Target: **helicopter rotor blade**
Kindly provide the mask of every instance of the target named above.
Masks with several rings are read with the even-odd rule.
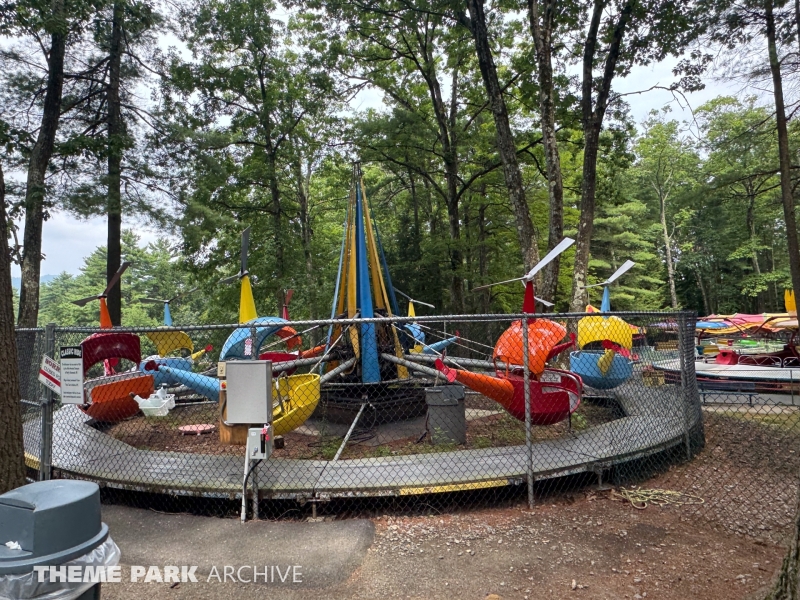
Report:
[[[199,287],[195,287],[189,290],[185,291],[184,291],[171,298],[170,299],[165,301],[168,304],[172,302],[173,301],[185,296],[193,293],[199,289]]]
[[[234,282],[240,279],[240,274],[236,274],[236,275],[231,276],[220,279],[218,283],[221,284],[229,284]]]
[[[115,286],[120,279],[122,275],[130,265],[132,263],[125,261],[120,267],[108,283],[107,287],[101,295],[102,297],[106,297],[111,289]]]
[[[612,283],[632,268],[636,263],[631,260],[626,260],[621,267],[620,267],[607,279],[606,284]]]
[[[138,301],[144,303],[163,304],[170,302],[168,301],[151,298],[142,298]]]
[[[543,299],[536,296],[534,296],[534,300],[549,308],[554,306],[554,303],[548,301]],[[525,281],[522,281],[523,288],[527,287]]]
[[[636,263],[628,259],[622,266],[609,277],[606,281],[599,283],[586,286],[583,286],[583,289],[589,289],[597,287],[602,287],[608,285],[612,283],[633,267]]]
[[[95,295],[92,296],[72,301],[70,302],[81,307],[85,306],[85,305],[94,300],[98,300],[101,296]]]
[[[492,283],[477,287],[472,288],[471,292],[474,292],[490,288],[494,286],[510,283],[517,281],[522,281],[526,278],[522,277],[511,279],[499,282]]]
[[[284,303],[286,307],[288,307],[290,303],[294,293],[294,289],[290,289],[286,291],[285,297],[285,301]]]
[[[562,240],[522,278],[525,281],[530,281],[543,268],[572,245],[575,243],[575,240],[567,237]]]
[[[412,303],[418,304],[435,309],[435,306],[431,304],[418,300],[412,298],[403,292],[394,287],[394,291],[402,296]]]
[[[247,271],[247,267],[249,247],[250,229],[250,225],[242,232],[241,239],[240,276],[246,275]]]
[[[435,309],[435,306],[431,304],[421,301],[415,299],[411,299],[410,302],[428,307]]]

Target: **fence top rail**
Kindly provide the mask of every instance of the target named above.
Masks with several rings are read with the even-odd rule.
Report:
[[[467,315],[451,314],[441,315],[376,317],[367,319],[355,318],[304,320],[293,320],[289,323],[295,327],[306,327],[379,323],[422,323],[451,322],[455,323],[478,322],[506,322],[524,319],[545,318],[553,320],[572,320],[588,316],[599,317],[601,313],[582,313],[545,313],[527,314],[523,313],[505,314],[479,314]],[[234,323],[232,324],[212,324],[200,325],[186,324],[178,326],[156,326],[114,327],[113,331],[119,332],[142,333],[157,331],[206,331],[250,328],[254,325],[250,323]],[[610,314],[624,319],[641,318],[658,319],[679,326],[681,321],[690,321],[698,317],[695,311],[616,311]],[[56,332],[93,333],[107,331],[95,326],[56,326]],[[29,331],[45,331],[42,329],[17,329],[18,332]]]
[[[16,333],[43,333],[45,332],[45,328],[38,327],[36,328],[15,328]]]

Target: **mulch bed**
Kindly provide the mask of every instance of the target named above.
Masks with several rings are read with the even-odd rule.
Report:
[[[467,422],[467,443],[463,445],[450,444],[432,445],[425,433],[424,423],[420,422],[419,433],[399,439],[381,439],[381,432],[374,430],[356,430],[341,459],[364,458],[434,452],[445,452],[460,449],[498,447],[523,444],[525,440],[525,424],[507,414],[493,401],[482,396],[468,395],[465,402],[466,408],[498,412]],[[146,417],[141,414],[105,429],[107,434],[139,449],[244,456],[244,447],[221,445],[218,428],[208,435],[184,435],[177,429],[182,425],[207,423],[218,424],[217,405],[210,403],[177,407],[164,417]],[[342,442],[342,436],[308,435],[294,431],[284,436],[285,448],[274,451],[274,457],[330,460]],[[584,402],[572,417],[572,432],[567,420],[552,426],[533,428],[533,438],[536,442],[560,437],[613,420],[615,416],[613,409]]]

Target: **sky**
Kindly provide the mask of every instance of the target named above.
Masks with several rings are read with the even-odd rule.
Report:
[[[63,211],[53,211],[49,220],[43,224],[43,252],[45,256],[40,270],[43,275],[55,275],[65,272],[77,274],[83,264],[83,259],[106,241],[106,220],[101,217],[85,220],[80,220]],[[680,120],[691,121],[691,111],[682,100],[678,103],[670,92],[662,90],[655,90],[640,94],[626,95],[634,119],[638,124],[647,117],[651,109],[659,109],[668,103],[672,108],[671,117]],[[616,80],[614,88],[618,93],[630,93],[648,89],[657,85],[668,86],[674,79],[671,72],[674,61],[666,61],[656,65],[645,67],[636,67],[627,78]],[[735,95],[738,90],[715,81],[708,81],[705,89],[686,96],[692,110],[709,100],[723,94]],[[382,97],[379,91],[367,89],[361,92],[352,102],[353,110],[382,107]],[[163,235],[154,228],[143,227],[140,223],[123,220],[123,228],[134,228],[140,237],[140,245],[145,245]],[[12,277],[20,277],[19,267],[14,265],[12,271]]]

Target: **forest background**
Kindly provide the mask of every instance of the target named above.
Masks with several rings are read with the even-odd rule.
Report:
[[[160,324],[163,308],[142,298],[168,298],[197,287],[171,307],[176,323],[236,322],[239,288],[218,283],[239,270],[240,231],[251,225],[249,266],[259,315],[276,314],[293,288],[292,317],[329,317],[354,162],[358,162],[395,287],[445,313],[517,312],[523,288],[503,286],[473,294],[472,288],[521,275],[565,234],[579,242],[540,276],[538,295],[555,302],[555,311],[582,310],[587,302],[599,303],[599,291],[588,296],[582,286],[603,280],[628,258],[638,264],[611,292],[617,310],[691,309],[704,313],[783,311],[783,290],[791,287],[797,249],[796,214],[800,134],[796,122],[800,4],[763,0],[590,0],[509,2],[386,0],[296,0],[283,4],[265,0],[7,0],[0,4],[0,163],[5,174],[8,256],[21,266],[20,296],[13,295],[18,325],[97,323],[97,305],[76,306],[69,301],[100,292],[123,260],[132,263],[108,302],[116,325]],[[55,210],[82,218],[107,217],[108,232],[77,275],[63,273],[41,284],[42,237]],[[667,60],[674,64],[673,79],[657,87],[675,100],[636,123],[628,105],[633,94],[614,91],[633,70]],[[706,87],[734,90],[678,114],[670,106],[688,107],[686,93]],[[381,106],[359,111],[356,99],[367,90],[379,94]],[[158,241],[142,246],[136,231],[145,225],[160,232]],[[641,89],[637,103],[654,90]]]

